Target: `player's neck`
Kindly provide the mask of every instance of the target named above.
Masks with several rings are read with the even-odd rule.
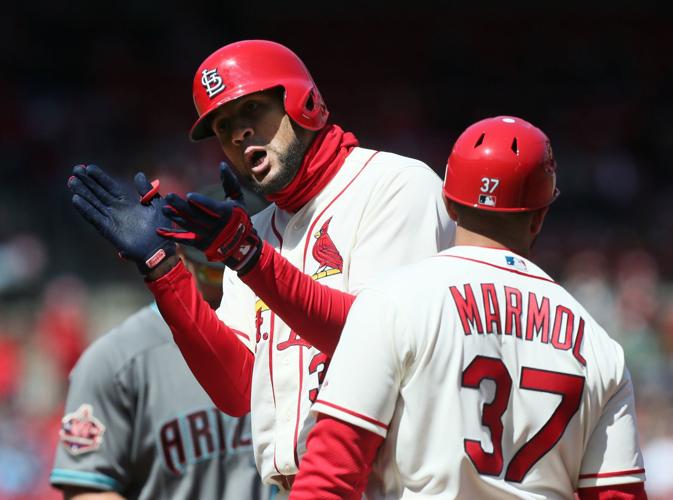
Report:
[[[502,239],[498,239],[474,232],[459,225],[457,228],[456,233],[455,246],[461,245],[476,246],[494,248],[499,248],[511,251],[526,258],[530,252],[530,248],[518,245],[513,242]]]

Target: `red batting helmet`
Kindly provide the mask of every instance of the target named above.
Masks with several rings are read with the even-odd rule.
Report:
[[[443,189],[446,197],[460,204],[486,210],[506,212],[519,212],[539,209],[552,203],[559,194],[556,184],[556,165],[548,138],[541,130],[522,119],[508,116],[499,116],[482,120],[468,127],[458,138],[448,159]]]
[[[193,83],[193,98],[199,117],[190,131],[190,138],[195,141],[213,135],[210,124],[214,111],[226,103],[243,96],[276,87],[283,87],[285,92],[284,105],[286,113],[298,124],[306,129],[317,130],[323,128],[326,123],[329,113],[323,100],[310,74],[298,56],[284,46],[274,42],[262,40],[247,40],[230,44],[220,48],[203,61],[196,73]]]

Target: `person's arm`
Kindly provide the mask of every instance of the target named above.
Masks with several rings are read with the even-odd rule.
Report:
[[[400,359],[410,360],[407,342],[397,340],[408,331],[407,324],[397,317],[398,310],[389,297],[373,290],[364,290],[355,301],[321,389],[312,411],[319,414],[317,423],[308,436],[307,451],[299,465],[299,473],[292,489],[291,498],[297,500],[313,498],[329,499],[358,497],[365,487],[377,451],[385,439],[396,405],[400,385],[404,372]]]
[[[647,498],[643,482],[587,488],[580,488],[577,493],[578,500],[646,500]]]
[[[291,491],[290,500],[311,500],[319,498],[323,500],[360,499],[365,488],[377,450],[383,441],[383,437],[351,424],[329,416],[319,415],[318,420],[308,437],[307,444],[307,451],[300,464],[300,469]]]
[[[129,452],[133,434],[133,423],[135,415],[135,387],[127,385],[118,375],[125,361],[116,348],[117,330],[113,330],[92,344],[83,354],[70,374],[70,381],[54,464],[50,477],[51,485],[65,491],[81,491],[107,493],[121,495],[125,492],[131,479],[128,468],[130,459]],[[124,328],[127,322],[118,328]]]
[[[73,174],[68,181],[74,207],[100,234],[114,245],[120,256],[135,262],[146,279],[161,312],[192,371],[214,401],[224,412],[241,416],[249,411],[249,397],[253,359],[253,353],[237,339],[237,335],[246,335],[224,325],[200,295],[191,277],[182,264],[176,264],[176,243],[160,235],[163,229],[182,242],[183,232],[170,229],[171,221],[164,212],[173,213],[160,194],[158,180],[150,183],[142,172],[135,175],[137,195],[129,192],[116,180],[94,165],[73,167]],[[214,252],[219,252],[220,246],[231,236],[226,229],[236,228],[238,219],[248,216],[234,201],[216,205],[223,210],[221,219],[216,217],[217,227],[225,229],[224,233],[214,232],[220,239],[209,243]],[[241,264],[252,255],[243,256],[236,246],[227,265]]]
[[[250,392],[254,355],[247,346],[249,340],[247,334],[229,327],[220,320],[216,313],[202,297],[197,288],[193,277],[186,269],[182,263],[178,263],[172,269],[154,281],[147,281],[147,286],[154,296],[158,307],[164,319],[171,329],[174,339],[193,374],[220,410],[232,416],[242,416],[250,411]]]
[[[186,200],[174,195],[167,195],[168,207],[163,211],[180,229],[160,229],[159,234],[174,241],[200,248],[211,259],[220,260],[239,273],[239,277],[293,330],[321,351],[329,355],[333,353],[356,292],[383,269],[389,269],[432,255],[451,244],[453,223],[449,220],[441,195],[441,180],[426,165],[415,161],[387,175],[374,186],[357,232],[357,244],[352,248],[349,280],[351,287],[350,293],[333,289],[312,280],[259,238],[242,206],[234,202],[217,202],[198,195],[188,195]],[[235,178],[226,167],[220,172],[224,191],[232,200],[241,200],[242,196]],[[408,231],[414,229],[414,238],[400,239],[399,235]]]
[[[617,365],[621,367],[615,383],[618,388],[602,408],[601,416],[593,430],[584,452],[577,489],[580,499],[613,498],[619,499],[644,498],[643,496],[628,496],[640,494],[637,491],[644,491],[645,472],[642,455],[638,443],[638,439],[633,388],[629,373],[623,363],[623,351],[615,344],[614,357],[621,360]],[[621,496],[609,497],[607,491],[619,492]]]
[[[98,491],[85,488],[71,487],[63,488],[63,496],[64,500],[124,500],[124,497],[113,491]]]

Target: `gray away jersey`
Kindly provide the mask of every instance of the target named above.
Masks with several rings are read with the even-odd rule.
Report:
[[[267,499],[270,493],[269,487],[263,487],[254,464],[249,417],[233,418],[218,411],[193,376],[172,339],[170,330],[154,307],[148,305],[92,344],[82,356],[70,375],[70,384],[55,462],[50,481],[56,487],[73,486],[115,491],[127,498],[144,499]]]

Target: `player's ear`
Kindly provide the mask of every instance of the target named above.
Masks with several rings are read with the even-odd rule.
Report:
[[[542,228],[545,217],[548,211],[549,207],[548,206],[537,210],[533,212],[533,215],[531,219],[530,227],[530,231],[533,236],[537,236],[540,232]]]
[[[455,209],[455,203],[451,200],[449,200],[443,193],[442,196],[445,206],[450,217],[454,222],[457,222],[458,218],[458,214],[456,210]]]

